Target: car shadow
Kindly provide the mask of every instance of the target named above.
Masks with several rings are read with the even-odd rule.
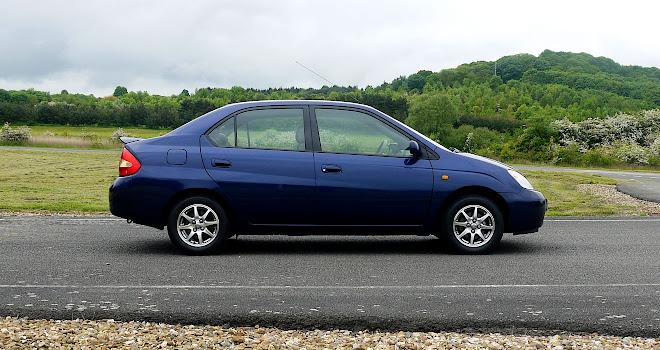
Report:
[[[339,237],[335,236],[299,237],[280,238],[275,240],[265,236],[242,236],[237,239],[233,238],[227,241],[224,247],[220,250],[219,254],[231,255],[263,254],[267,253],[274,254],[439,254],[451,254],[450,250],[443,246],[438,238],[413,236],[407,237],[395,236],[349,236]]]
[[[242,236],[228,239],[220,249],[210,255],[243,255],[276,254],[280,255],[293,254],[306,254],[310,255],[329,254],[381,254],[451,255],[463,255],[455,252],[445,245],[442,240],[434,237],[400,236],[316,236],[295,237],[268,236]],[[133,242],[119,249],[124,253],[134,254],[157,255],[185,255],[177,249],[166,238],[156,240],[143,240],[139,242]],[[509,255],[528,254],[547,249],[541,244],[512,240],[503,240],[498,248],[489,255]]]

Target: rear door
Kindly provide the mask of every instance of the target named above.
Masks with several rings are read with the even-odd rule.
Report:
[[[424,223],[430,203],[433,185],[433,173],[429,159],[414,159],[408,150],[411,138],[401,130],[381,119],[358,109],[327,107],[312,107],[312,122],[316,152],[314,158],[317,183],[317,213],[320,223],[326,225],[389,225],[418,226]]]
[[[278,106],[242,111],[226,119],[201,139],[201,149],[204,165],[208,173],[227,195],[234,206],[235,214],[253,224],[313,224],[314,216],[315,173],[309,126],[309,108],[300,106],[284,107]]]

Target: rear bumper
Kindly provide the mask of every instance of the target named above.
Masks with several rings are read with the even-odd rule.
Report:
[[[133,179],[131,175],[125,177],[119,177],[114,181],[109,190],[109,207],[112,214],[119,217],[133,221],[135,223],[162,229],[163,227],[163,219],[158,215],[161,212],[153,209],[158,206],[153,203],[147,203],[148,197],[140,195],[139,191],[132,186]]]
[[[515,234],[520,234],[537,232],[542,225],[548,205],[547,200],[542,193],[534,190],[523,189],[520,193],[503,193],[502,195],[509,205],[509,209],[508,232]]]
[[[130,214],[132,205],[132,201],[128,198],[128,193],[126,189],[130,184],[130,177],[118,177],[112,184],[109,190],[109,204],[110,212],[114,215],[123,218],[127,219],[131,219]]]

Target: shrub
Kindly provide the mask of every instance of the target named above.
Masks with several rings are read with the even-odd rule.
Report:
[[[97,134],[93,132],[82,131],[80,134],[80,137],[86,140],[91,141],[97,141],[99,140],[99,136],[95,135]]]
[[[629,145],[636,144],[643,146],[649,146],[654,141],[655,137],[660,131],[660,110],[648,110],[639,115],[635,115],[619,114],[615,116],[601,119],[597,118],[590,118],[577,123],[573,123],[567,119],[559,120],[552,122],[552,126],[559,132],[560,136],[559,142],[562,144],[577,142],[581,148],[586,149],[601,146],[608,146],[617,142],[621,142]]]
[[[582,154],[578,145],[576,144],[572,144],[565,146],[558,149],[555,157],[553,160],[557,163],[561,164],[574,165],[581,163],[582,158]]]
[[[619,143],[616,149],[615,156],[620,160],[629,163],[649,164],[649,155],[647,150],[643,147],[635,143],[631,144],[627,144]]]
[[[13,142],[24,143],[28,142],[31,136],[30,132],[30,128],[26,126],[20,126],[17,128],[12,128],[9,123],[5,123],[3,127],[0,130],[0,141]]]
[[[660,136],[659,134],[651,144],[649,150],[651,155],[656,157],[660,157]]]
[[[592,165],[609,166],[616,162],[616,158],[608,152],[603,148],[596,148],[588,151],[584,156],[585,163],[588,165]]]
[[[258,137],[254,137],[251,141],[251,147],[269,148],[276,149],[297,149],[297,144],[295,135],[295,131],[287,131],[283,132],[272,129],[267,129],[263,134]],[[245,147],[247,144],[247,140],[243,140],[241,141],[239,136],[239,142],[246,142]]]
[[[507,142],[502,148],[500,152],[500,158],[504,160],[508,160],[512,159],[516,157],[516,152],[512,142]]]
[[[118,129],[114,131],[110,138],[111,142],[116,143],[121,143],[120,137],[131,137],[131,135],[126,132],[121,128],[118,128]]]
[[[348,153],[366,153],[373,152],[373,149],[366,149],[365,145],[361,145],[356,139],[350,138],[340,134],[336,134],[330,131],[326,130],[320,130],[320,136],[323,141],[325,146],[334,151]]]
[[[473,142],[474,134],[473,132],[469,132],[466,137],[465,142],[463,149],[466,152],[472,152],[474,146]]]

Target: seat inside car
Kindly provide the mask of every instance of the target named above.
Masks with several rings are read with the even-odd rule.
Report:
[[[298,143],[297,148],[299,150],[305,150],[305,141],[304,126],[301,126],[297,129],[296,134],[296,142]]]

